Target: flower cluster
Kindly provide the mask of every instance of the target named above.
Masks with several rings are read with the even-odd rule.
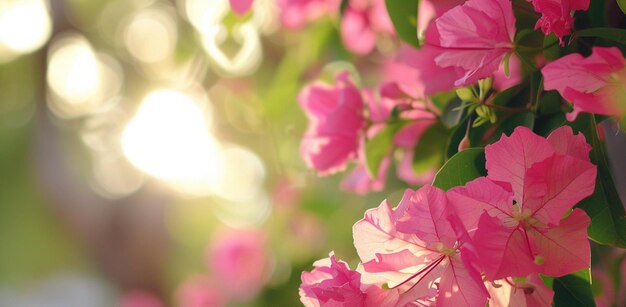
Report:
[[[326,261],[316,263],[316,269],[302,276],[301,300],[307,306],[326,305],[331,299],[346,306],[399,306],[435,303],[439,306],[483,306],[489,299],[490,305],[506,306],[508,301],[526,302],[527,306],[549,304],[552,298],[552,291],[545,287],[538,277],[539,273],[548,276],[560,276],[590,267],[590,253],[586,230],[591,219],[580,209],[571,209],[576,203],[593,193],[597,168],[588,159],[590,147],[582,134],[574,134],[568,126],[553,131],[547,138],[539,137],[526,128],[517,128],[509,137],[505,136],[485,149],[488,174],[446,192],[428,184],[415,191],[407,190],[398,205],[392,209],[386,200],[377,208],[369,210],[353,227],[354,243],[361,262],[357,271],[350,271],[345,264],[336,261],[332,254],[330,264]],[[385,305],[368,304],[370,300],[384,301]]]
[[[462,0],[434,1],[419,2],[414,46],[400,45],[384,64],[374,89],[360,88],[352,82],[347,73],[339,74],[333,85],[311,83],[300,92],[299,102],[309,119],[309,126],[302,143],[301,152],[308,166],[321,175],[337,173],[353,162],[356,166],[343,182],[344,189],[362,193],[383,188],[385,176],[396,158],[397,175],[411,185],[424,185],[416,190],[408,189],[393,209],[386,200],[377,208],[369,210],[353,227],[354,243],[360,262],[354,271],[331,254],[330,258],[315,263],[315,270],[302,274],[301,301],[308,306],[485,306],[545,306],[551,304],[554,293],[540,278],[547,276],[559,277],[591,267],[588,231],[595,209],[576,205],[594,193],[598,169],[590,160],[590,136],[596,144],[602,142],[593,114],[622,118],[626,113],[626,60],[618,47],[592,46],[587,40],[565,47],[565,38],[574,31],[574,18],[594,5],[588,0]],[[416,158],[427,133],[445,121],[455,111],[459,112],[458,118],[450,127],[446,158],[451,159],[468,147],[484,147],[486,175],[443,190],[431,184],[437,164],[424,173],[416,173]],[[371,53],[379,34],[394,35],[387,16],[379,2],[349,0],[341,16],[342,41],[348,50],[360,55]],[[590,130],[583,134],[575,121],[581,112],[591,113]],[[390,135],[388,142],[378,142],[383,135]],[[581,38],[573,34],[570,42]]]

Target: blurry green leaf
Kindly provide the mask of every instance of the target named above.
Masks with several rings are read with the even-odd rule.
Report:
[[[612,28],[600,27],[598,28],[593,28],[577,31],[573,33],[570,40],[580,37],[594,37],[606,39],[626,46],[626,29]]]
[[[442,92],[434,95],[430,97],[430,99],[435,106],[440,110],[442,111],[446,108],[445,107],[451,100],[456,98],[457,96],[456,91],[454,90],[450,90],[452,91]]]
[[[398,35],[401,40],[415,47],[419,47],[420,45],[417,32],[417,20],[419,0],[385,0],[386,6],[389,16]]]
[[[451,100],[445,107],[442,115],[441,120],[444,125],[449,128],[456,126],[461,120],[463,116],[465,109],[462,107],[464,103],[460,99],[456,98]]]
[[[365,150],[366,166],[371,176],[375,177],[378,172],[381,162],[391,151],[393,144],[393,139],[396,132],[404,126],[407,122],[395,122],[387,125],[383,129],[370,139],[366,139]]]
[[[450,158],[438,172],[434,178],[433,185],[442,189],[447,190],[456,186],[461,186],[474,179],[486,175],[484,148],[471,148],[462,151]]]
[[[544,38],[543,47],[543,55],[545,59],[549,61],[554,60],[560,57],[559,39],[558,38],[555,34],[550,34]]]
[[[447,142],[446,148],[446,159],[448,159],[455,155],[458,151],[459,145],[465,136],[467,128],[467,123],[469,116],[465,116],[468,118],[460,122],[456,127],[454,127]]]
[[[492,99],[490,103],[494,105],[503,106],[504,106],[508,105],[509,101],[519,94],[523,87],[522,85],[518,85],[509,88],[496,94],[494,98]]]
[[[552,279],[552,287],[555,293],[554,296],[554,306],[596,306],[593,297],[591,286],[590,269],[583,269],[583,270],[570,274]]]
[[[443,160],[446,142],[448,135],[447,131],[441,124],[437,123],[424,132],[420,138],[414,150],[413,163],[413,169],[416,174],[421,174],[432,169],[440,166]]]
[[[592,115],[585,113],[579,115],[576,121],[571,124],[572,128],[583,133],[588,141],[592,146],[592,150],[590,154],[591,161],[598,166],[598,171],[594,193],[589,197],[580,202],[577,206],[583,209],[591,217],[591,223],[588,229],[588,234],[590,238],[598,243],[626,248],[626,212],[617,192],[609,169],[604,147],[604,144],[599,140],[596,121]]]
[[[620,8],[625,15],[626,13],[626,0],[617,0],[617,3]]]

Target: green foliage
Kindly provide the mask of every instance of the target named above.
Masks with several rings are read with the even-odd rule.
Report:
[[[590,306],[596,306],[593,296],[591,286],[591,273],[590,269],[583,269],[583,270],[560,277],[543,277],[544,282],[549,286],[551,286],[555,293],[553,302],[554,306],[579,306],[583,307]]]
[[[571,39],[572,40],[576,38],[583,37],[589,37],[600,38],[604,39],[621,44],[622,45],[626,45],[626,29],[611,28],[601,27],[596,28],[591,28],[578,31],[572,34]]]
[[[428,129],[421,137],[415,149],[413,160],[413,169],[416,174],[421,174],[434,168],[438,167],[442,164],[447,137],[447,130],[440,124],[435,124]]]
[[[616,0],[618,5],[624,14],[626,14],[626,0]]]
[[[593,194],[578,204],[591,218],[591,224],[588,229],[588,234],[591,239],[601,244],[616,246],[626,248],[626,212],[617,192],[609,169],[603,142],[598,138],[597,124],[595,118],[591,115],[585,113],[578,116],[577,120],[571,124],[574,130],[582,132],[585,136],[587,140],[592,146],[592,150],[590,154],[591,161],[598,166],[598,173],[596,181],[596,186]]]
[[[418,38],[417,27],[417,20],[419,1],[415,0],[410,1],[404,0],[386,0],[385,2],[388,13],[398,36],[401,40],[415,47],[419,47],[420,43]]]
[[[397,131],[403,127],[407,123],[398,121],[391,123],[386,126],[372,138],[366,140],[365,149],[366,164],[368,171],[373,177],[377,174],[383,159],[390,154],[393,146],[393,138]]]
[[[469,148],[458,153],[448,160],[438,172],[434,178],[433,185],[442,189],[447,190],[453,187],[465,185],[468,182],[476,178],[486,175],[484,148]]]

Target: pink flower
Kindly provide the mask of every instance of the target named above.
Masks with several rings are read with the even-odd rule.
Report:
[[[217,239],[209,251],[208,258],[210,267],[224,289],[238,299],[244,300],[252,297],[260,291],[268,273],[267,268],[269,264],[268,257],[265,248],[265,238],[262,233],[253,231],[237,231],[224,234]]]
[[[280,18],[283,25],[288,28],[296,29],[300,28],[306,24],[325,16],[334,14],[338,12],[341,0],[277,0],[277,4],[280,10]]]
[[[221,293],[215,282],[208,277],[204,276],[193,276],[185,281],[176,291],[176,298],[177,306],[194,307],[218,307],[226,305],[226,299]]]
[[[299,103],[306,113],[309,120],[309,126],[301,144],[300,151],[307,165],[317,171],[319,175],[328,175],[344,169],[349,160],[356,158],[360,140],[365,125],[363,100],[359,91],[349,79],[347,73],[342,73],[337,78],[334,86],[316,83],[305,87],[298,96]]]
[[[573,111],[567,115],[568,120],[573,121],[580,112],[586,112],[605,115],[622,116],[626,111],[626,107],[623,102],[626,95],[626,65],[623,55],[617,47],[593,47],[591,56],[585,58],[578,54],[570,54],[549,63],[541,70],[544,77],[544,89],[549,90],[557,90],[562,97],[573,104]]]
[[[559,39],[563,47],[564,44],[562,37],[570,33],[574,20],[572,13],[579,10],[586,11],[589,6],[590,0],[530,0],[533,4],[535,11],[542,14],[541,18],[536,23],[535,29],[541,28],[542,31],[546,36],[553,32]]]
[[[314,262],[314,269],[310,272],[303,272],[301,276],[302,283],[299,292],[301,302],[307,307],[330,306],[393,306],[397,297],[397,291],[385,291],[374,285],[365,284],[361,282],[361,273],[351,270],[345,262],[337,260],[332,251],[327,258]]]
[[[253,3],[253,0],[229,0],[230,2],[231,7],[233,11],[240,15],[243,15],[247,13],[250,9]]]
[[[426,42],[436,51],[435,63],[440,67],[446,68],[453,67],[461,77],[455,80],[454,86],[461,86],[473,83],[481,79],[491,76],[499,67],[505,55],[513,51],[513,40],[515,33],[515,19],[510,0],[469,0],[464,4],[451,9],[435,20],[434,24],[429,27],[426,33]]]
[[[341,21],[341,30],[342,40],[347,49],[356,54],[362,55],[370,53],[375,46],[378,34],[395,34],[394,29],[390,19],[389,19],[384,0],[349,0]]]
[[[554,294],[552,290],[545,286],[538,274],[533,274],[526,278],[509,278],[485,283],[490,296],[489,307],[501,307],[520,306],[534,307],[551,306]]]
[[[591,164],[588,156],[591,146],[587,144],[582,134],[574,135],[570,127],[564,126],[552,132],[548,138],[539,137],[526,127],[517,127],[510,137],[503,136],[499,141],[485,148],[487,176],[476,179],[461,187],[455,188],[448,192],[451,203],[473,238],[487,277],[491,280],[501,279],[510,276],[524,276],[537,272],[552,276],[561,276],[590,266],[590,249],[586,231],[590,221],[589,217],[580,209],[574,209],[567,217],[562,218],[578,202],[592,194],[595,186],[596,166]]]
[[[436,298],[438,306],[480,306],[486,304],[487,294],[480,277],[472,264],[471,246],[469,241],[457,239],[463,231],[460,222],[452,217],[445,192],[430,186],[425,186],[416,191],[407,190],[398,206],[393,211],[385,200],[378,208],[367,211],[364,218],[353,226],[354,242],[358,254],[363,263],[363,279],[385,281],[388,287],[399,290],[402,294],[398,306],[408,303]]]

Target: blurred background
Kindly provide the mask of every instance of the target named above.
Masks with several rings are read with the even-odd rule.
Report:
[[[382,57],[354,58],[341,46],[336,19],[326,18],[298,30],[281,31],[274,0],[255,0],[251,11],[242,16],[231,12],[228,0],[0,0],[0,306],[297,306],[301,270],[310,270],[312,262],[334,250],[345,259],[355,259],[350,226],[362,216],[365,209],[376,205],[386,196],[399,197],[404,186],[397,182],[388,183],[387,192],[360,197],[339,190],[340,177],[320,178],[306,168],[297,150],[307,121],[294,100],[300,88],[307,82],[358,62],[360,69],[376,69]],[[390,48],[383,39],[378,47],[380,55]]]
[[[357,260],[352,244],[351,225],[386,197],[395,204],[407,185],[389,177],[385,191],[361,196],[340,191],[340,176],[319,178],[304,165],[298,149],[307,121],[295,100],[301,86],[318,78],[330,80],[338,70],[361,71],[360,84],[376,84],[377,72],[398,42],[380,36],[374,54],[357,58],[342,47],[337,16],[325,16],[313,23],[290,30],[282,29],[275,0],[255,0],[251,11],[241,16],[232,12],[227,0],[0,0],[0,306],[108,306],[141,307],[178,306],[298,306],[300,273],[333,250],[354,268]],[[612,150],[616,163],[624,163],[623,154]],[[625,174],[616,174],[621,183]]]

